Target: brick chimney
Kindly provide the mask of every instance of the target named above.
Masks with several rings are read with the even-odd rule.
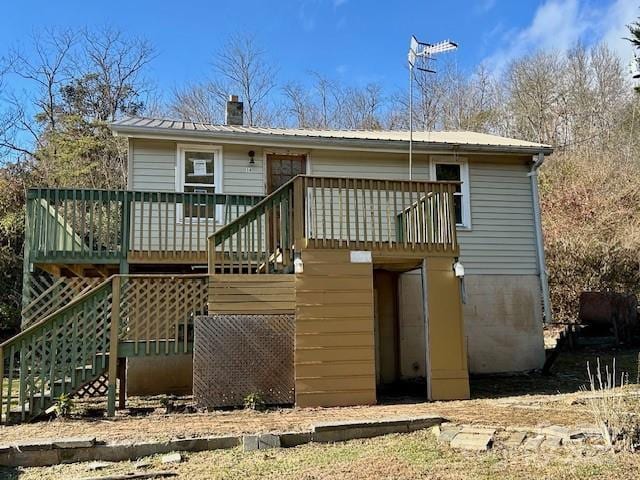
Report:
[[[225,125],[230,125],[243,126],[243,102],[239,101],[237,95],[230,95],[226,105],[225,120]]]

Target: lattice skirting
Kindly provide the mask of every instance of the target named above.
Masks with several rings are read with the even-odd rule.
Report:
[[[201,406],[207,408],[242,406],[246,396],[253,393],[259,394],[266,404],[294,404],[294,345],[295,319],[294,315],[216,315],[196,317],[193,359],[193,388],[194,400]]]
[[[95,381],[87,383],[78,390],[74,395],[74,397],[81,398],[106,397],[108,393],[108,374],[104,373],[98,377]]]

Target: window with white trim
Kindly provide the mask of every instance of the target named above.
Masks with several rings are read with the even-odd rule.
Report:
[[[451,159],[438,157],[432,159],[431,168],[432,178],[437,181],[452,181],[463,182],[457,188],[454,194],[454,207],[456,219],[456,224],[458,227],[471,228],[470,213],[469,180],[468,173],[468,164],[466,159]]]
[[[187,193],[221,193],[222,147],[201,145],[184,145],[178,147],[178,155],[176,181],[176,191]],[[206,211],[206,218],[214,218],[214,207],[210,205],[198,204],[196,196],[196,203],[184,205],[180,212],[179,218],[204,217]],[[222,221],[222,205],[215,205],[217,221]]]

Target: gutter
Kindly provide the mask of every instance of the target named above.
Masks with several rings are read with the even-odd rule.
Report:
[[[545,154],[542,150],[534,158],[534,162],[528,175],[530,177],[533,201],[534,213],[534,218],[539,276],[542,294],[543,304],[543,323],[548,324],[552,323],[552,314],[548,278],[546,267],[544,249],[544,243],[541,219],[541,215],[538,184],[538,171],[544,162],[545,158]]]

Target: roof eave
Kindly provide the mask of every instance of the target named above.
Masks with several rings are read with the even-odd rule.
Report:
[[[332,147],[374,149],[397,149],[402,146],[407,149],[408,140],[390,140],[302,136],[238,132],[224,132],[200,130],[171,130],[163,128],[132,126],[117,124],[111,124],[111,128],[115,135],[130,137],[138,137],[176,140],[177,139],[193,139],[200,140],[204,139],[269,146],[285,144],[295,147],[331,148]],[[553,148],[546,145],[519,146],[510,145],[461,144],[438,142],[426,142],[414,140],[414,148],[415,152],[444,151],[455,151],[459,153],[466,152],[528,154],[540,154],[548,155],[553,152]]]

